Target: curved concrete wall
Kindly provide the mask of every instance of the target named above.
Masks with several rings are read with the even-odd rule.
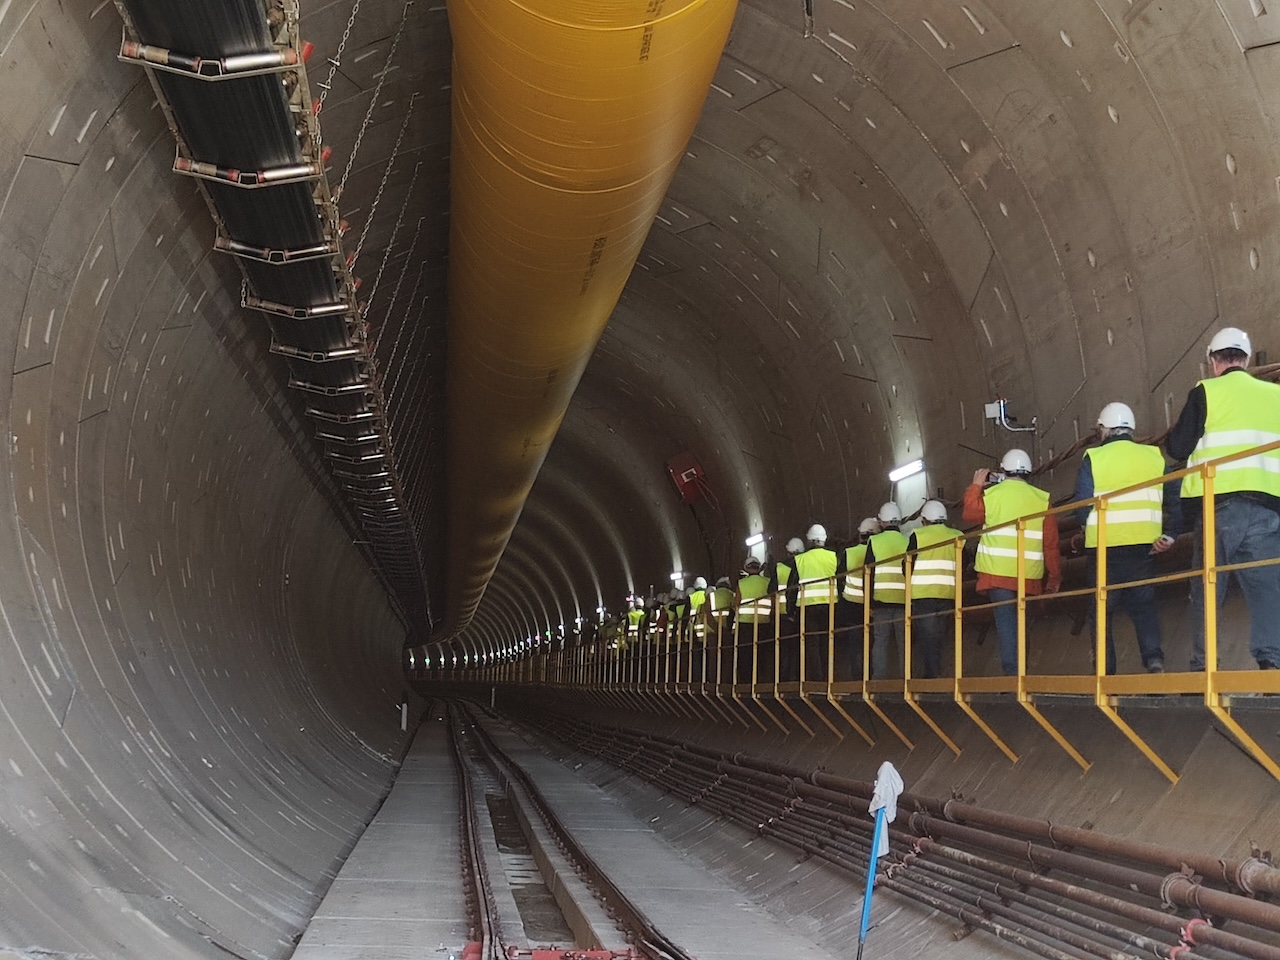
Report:
[[[1223,320],[1244,324],[1276,356],[1280,208],[1273,94],[1280,80],[1280,26],[1247,0],[1062,0],[1046,5],[1007,0],[815,1],[810,24],[803,3],[744,2],[700,127],[466,643],[499,645],[665,581],[670,569],[733,564],[756,522],[781,542],[817,519],[841,536],[888,494],[887,469],[923,452],[928,478],[898,491],[908,506],[938,488],[954,498],[969,473],[1010,443],[980,418],[981,403],[1005,394],[1020,418],[1040,417],[1042,456],[1069,445],[1108,399],[1126,399],[1153,432],[1163,427],[1194,379],[1207,330]],[[336,860],[378,800],[397,754],[402,628],[350,533],[260,325],[237,309],[235,264],[209,254],[213,227],[194,185],[168,173],[174,144],[143,75],[115,62],[120,19],[100,0],[0,0],[0,349],[13,363],[0,382],[9,440],[0,451],[0,678],[0,946],[108,956],[284,956]],[[375,305],[397,404],[391,414],[426,502],[441,503],[434,423],[447,225],[448,33],[442,8],[365,0],[324,114],[337,170],[345,167],[380,74],[387,75],[342,205],[360,234],[389,164],[386,192],[363,254],[366,278],[389,271]],[[662,469],[665,459],[687,449],[703,462],[720,508],[682,506]],[[350,6],[304,3],[304,30],[322,58],[335,52]],[[390,317],[401,277],[410,311]],[[1068,782],[1073,774],[1056,760],[1045,781]],[[403,17],[405,36],[394,64],[389,49]],[[1070,469],[1048,480],[1064,493]],[[1199,752],[1212,769],[1212,734]]]
[[[401,625],[333,507],[333,495],[255,318],[239,309],[235,263],[210,252],[213,223],[193,183],[170,174],[174,142],[143,73],[114,62],[121,24],[110,4],[19,2],[0,4],[0,351],[9,365],[0,387],[8,439],[2,449],[0,530],[0,953],[7,947],[95,957],[287,956],[339,859],[380,800],[402,743],[399,725]]]

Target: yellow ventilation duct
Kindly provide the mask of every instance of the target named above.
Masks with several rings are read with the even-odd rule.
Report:
[[[737,0],[450,0],[448,12],[454,46],[452,120],[448,357],[449,437],[449,630],[455,632],[468,624],[496,567],[586,364],[619,297],[699,116],[732,22]]]

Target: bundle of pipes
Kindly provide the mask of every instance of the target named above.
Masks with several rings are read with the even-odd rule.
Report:
[[[1186,960],[1223,951],[1255,960],[1280,960],[1280,907],[1255,897],[1280,892],[1280,870],[1258,857],[1236,860],[1194,854],[990,810],[954,799],[942,800],[905,793],[898,803],[912,814],[890,829],[891,853],[881,863],[877,884],[1052,960],[1149,956]],[[874,784],[816,772],[807,772],[738,754],[727,755],[670,739],[593,725],[560,716],[543,714],[521,718],[580,751],[600,757],[687,801],[862,877],[868,868],[873,820],[868,810]]]

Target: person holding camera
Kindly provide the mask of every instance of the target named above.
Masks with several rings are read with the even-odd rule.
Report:
[[[983,468],[976,471],[964,496],[963,521],[991,528],[980,537],[976,560],[977,590],[986,594],[990,602],[1003,604],[993,610],[1000,651],[1001,668],[1006,676],[1018,673],[1017,639],[1017,609],[1011,602],[1018,596],[1018,534],[1015,520],[1046,511],[1049,507],[1049,493],[1029,483],[1032,466],[1027,452],[1013,448],[1002,457],[1000,473]],[[1056,517],[1046,516],[1027,521],[1023,534],[1023,573],[1026,596],[1057,593],[1061,584],[1061,565]]]

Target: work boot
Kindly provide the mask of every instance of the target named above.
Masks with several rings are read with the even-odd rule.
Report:
[[[1147,672],[1153,674],[1161,674],[1165,672],[1163,660],[1159,659],[1151,659],[1146,666]]]

